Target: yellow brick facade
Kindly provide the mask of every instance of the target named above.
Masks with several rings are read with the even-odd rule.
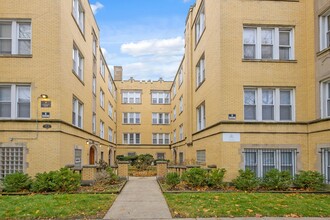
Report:
[[[151,153],[156,158],[158,153],[163,153],[165,157],[175,163],[214,165],[227,169],[226,179],[230,180],[236,176],[239,169],[245,169],[248,160],[246,155],[255,153],[258,169],[263,169],[260,164],[269,152],[273,152],[278,161],[284,161],[284,155],[291,155],[287,165],[293,167],[294,172],[311,169],[325,172],[325,164],[320,163],[330,147],[327,99],[327,86],[330,81],[329,45],[324,46],[326,38],[323,32],[326,24],[320,25],[330,13],[330,3],[326,0],[259,1],[233,0],[229,1],[209,0],[197,0],[188,12],[185,30],[185,52],[173,82],[151,81],[122,80],[122,67],[115,67],[114,81],[106,64],[99,46],[99,29],[87,0],[80,0],[85,15],[83,32],[72,12],[72,1],[34,0],[27,3],[21,0],[6,0],[1,3],[0,20],[30,20],[32,28],[32,55],[0,55],[0,85],[31,85],[30,119],[0,118],[0,148],[24,146],[24,171],[32,175],[38,172],[57,169],[66,165],[75,163],[75,149],[81,150],[81,165],[90,165],[92,155],[95,162],[102,158],[106,161],[114,165],[116,155]],[[272,29],[274,55],[281,47],[279,37],[280,30],[290,34],[290,59],[260,58],[262,43],[258,33],[265,29]],[[255,91],[256,114],[262,114],[262,91],[273,90],[274,120],[262,120],[262,115],[258,115],[256,120],[245,120],[245,92],[249,89]],[[255,59],[244,58],[244,27],[256,30]],[[280,95],[282,91],[290,91],[291,120],[280,120]],[[72,47],[78,48],[83,57],[84,78],[80,79],[72,70]],[[83,125],[81,129],[73,125],[73,99],[79,100],[83,105]],[[156,91],[170,92],[172,101],[168,104],[152,104],[152,93]],[[154,125],[152,119],[152,113],[170,113],[170,125]],[[123,102],[123,92],[140,92],[141,103],[133,104]],[[140,113],[140,120],[137,124],[124,123],[123,113]],[[153,134],[170,134],[169,144],[153,144]],[[138,143],[125,142],[124,134],[138,134]],[[202,108],[205,113],[205,125],[201,126],[198,116]],[[41,108],[41,101],[51,101],[51,108]],[[93,55],[93,35],[97,40],[97,53]],[[202,65],[205,71],[203,78],[198,78],[198,70]],[[104,91],[104,107],[100,106],[100,92]],[[104,123],[104,136],[100,137],[100,121]],[[49,112],[50,118],[41,118],[41,112]],[[101,73],[101,62],[105,63],[104,78]],[[93,74],[96,78],[95,94],[93,94]],[[40,94],[48,94],[48,100],[40,99]],[[108,129],[113,132],[111,141],[108,137]],[[277,162],[277,167],[285,167],[285,163]],[[112,107],[112,117],[109,116],[109,103]],[[47,123],[52,128],[44,128]],[[202,22],[206,28],[200,28]],[[93,126],[93,116],[96,122]]]

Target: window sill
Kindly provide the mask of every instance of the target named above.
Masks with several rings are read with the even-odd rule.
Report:
[[[197,41],[196,41],[194,50],[196,50],[199,44],[199,43],[201,40],[204,34],[206,29],[206,25],[205,25],[203,30],[200,36]]]
[[[179,117],[183,112],[182,110],[179,114]]]
[[[21,54],[0,54],[0,58],[33,58],[32,54],[25,55]]]
[[[171,124],[153,124],[151,125],[160,126],[169,126]]]
[[[198,89],[204,84],[205,80],[205,77],[202,82],[199,84],[195,90],[196,93]]]
[[[278,121],[272,120],[259,120],[261,121],[253,120],[244,120],[244,122],[253,123],[295,123],[295,121],[285,120]]]
[[[80,79],[78,75],[77,75],[75,70],[72,69],[72,72],[77,79],[85,86],[85,85],[82,79]]]
[[[151,103],[151,105],[171,105],[171,103]]]
[[[297,60],[274,60],[258,59],[244,59],[243,57],[242,62],[258,62],[273,63],[297,63]]]
[[[326,48],[316,53],[316,56],[321,56],[322,55],[330,52],[330,47]]]
[[[141,123],[122,123],[122,125],[141,125]]]

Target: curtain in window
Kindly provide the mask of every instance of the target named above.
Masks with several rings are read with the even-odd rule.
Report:
[[[289,171],[292,176],[293,173],[293,160],[292,162],[293,157],[293,153],[292,151],[288,151],[282,150],[280,154],[281,156],[281,171]]]
[[[4,117],[9,118],[11,117],[11,87],[9,86],[1,86],[0,89],[0,117]]]
[[[273,29],[263,29],[261,30],[261,34],[262,54],[262,59],[273,59]]]
[[[262,90],[262,119],[265,120],[274,120],[274,99],[273,101],[274,90]]]
[[[12,27],[11,23],[9,24],[0,24],[0,54],[11,54],[11,49],[12,41],[11,37]]]
[[[255,58],[256,54],[256,28],[244,28],[244,58],[248,59],[252,59]]]
[[[257,154],[256,150],[255,152],[250,152],[247,150],[246,149],[245,156],[245,169],[249,169],[256,173],[257,175]]]
[[[29,118],[30,116],[30,87],[28,86],[17,86],[17,117],[22,118]]]
[[[262,158],[263,176],[270,170],[275,168],[275,152],[271,151],[267,152],[266,150],[266,152],[262,152]]]
[[[282,60],[289,60],[290,58],[290,32],[288,31],[280,31],[279,34],[279,53],[279,59]]]
[[[284,90],[280,91],[280,120],[292,120],[292,113],[291,96],[291,91],[282,91]]]
[[[255,90],[245,90],[244,93],[244,119],[247,120],[256,120],[256,103]]]
[[[31,54],[31,24],[29,23],[19,23],[18,26],[19,33],[18,40],[18,53],[21,54]]]

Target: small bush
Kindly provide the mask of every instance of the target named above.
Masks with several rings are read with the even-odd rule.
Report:
[[[32,185],[32,191],[37,192],[70,192],[75,191],[79,188],[80,184],[80,175],[76,173],[74,173],[70,170],[66,168],[62,168],[58,171],[51,171],[48,173],[46,172],[37,174],[34,181]]]
[[[232,182],[237,189],[242,190],[251,191],[256,189],[259,187],[260,181],[256,176],[254,172],[249,169],[244,170],[239,170],[239,174],[237,178],[232,181]]]
[[[102,170],[96,174],[96,183],[107,185],[109,184],[111,185],[115,184],[119,181],[119,177],[114,173],[112,168],[109,167],[104,170]]]
[[[276,169],[270,169],[265,175],[265,176],[262,181],[262,186],[267,189],[270,190],[286,190],[292,185],[293,181],[291,175],[289,171],[280,171]]]
[[[4,186],[2,181],[0,181],[0,191],[1,193],[4,189]]]
[[[165,177],[165,182],[171,189],[173,188],[180,183],[181,179],[180,181],[180,177],[179,174],[178,174],[174,172],[170,173],[168,173]]]
[[[311,190],[321,189],[323,186],[324,188],[324,176],[320,173],[316,171],[300,171],[299,174],[296,174],[294,180],[294,185],[300,188],[307,189],[313,189]]]
[[[207,185],[207,171],[201,168],[193,168],[183,173],[182,178],[182,180],[186,182],[188,186],[195,187],[202,187]]]
[[[16,173],[14,173],[12,174],[6,175],[3,181],[3,185],[4,191],[9,192],[18,192],[26,190],[29,190],[32,182],[31,178],[26,174],[24,174],[20,172]]]
[[[135,160],[135,164],[134,164],[138,170],[145,170],[151,165],[154,160],[153,156],[149,154],[142,154],[138,156],[136,162]]]
[[[209,187],[222,188],[224,187],[224,181],[223,183],[224,176],[226,172],[227,171],[223,168],[221,169],[213,169],[208,173],[207,178],[207,184]]]

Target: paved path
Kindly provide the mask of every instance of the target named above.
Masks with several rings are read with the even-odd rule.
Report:
[[[130,177],[130,178],[123,190],[117,198],[112,206],[108,212],[103,219],[124,219],[171,219],[171,215],[169,209],[160,189],[155,177]]]

